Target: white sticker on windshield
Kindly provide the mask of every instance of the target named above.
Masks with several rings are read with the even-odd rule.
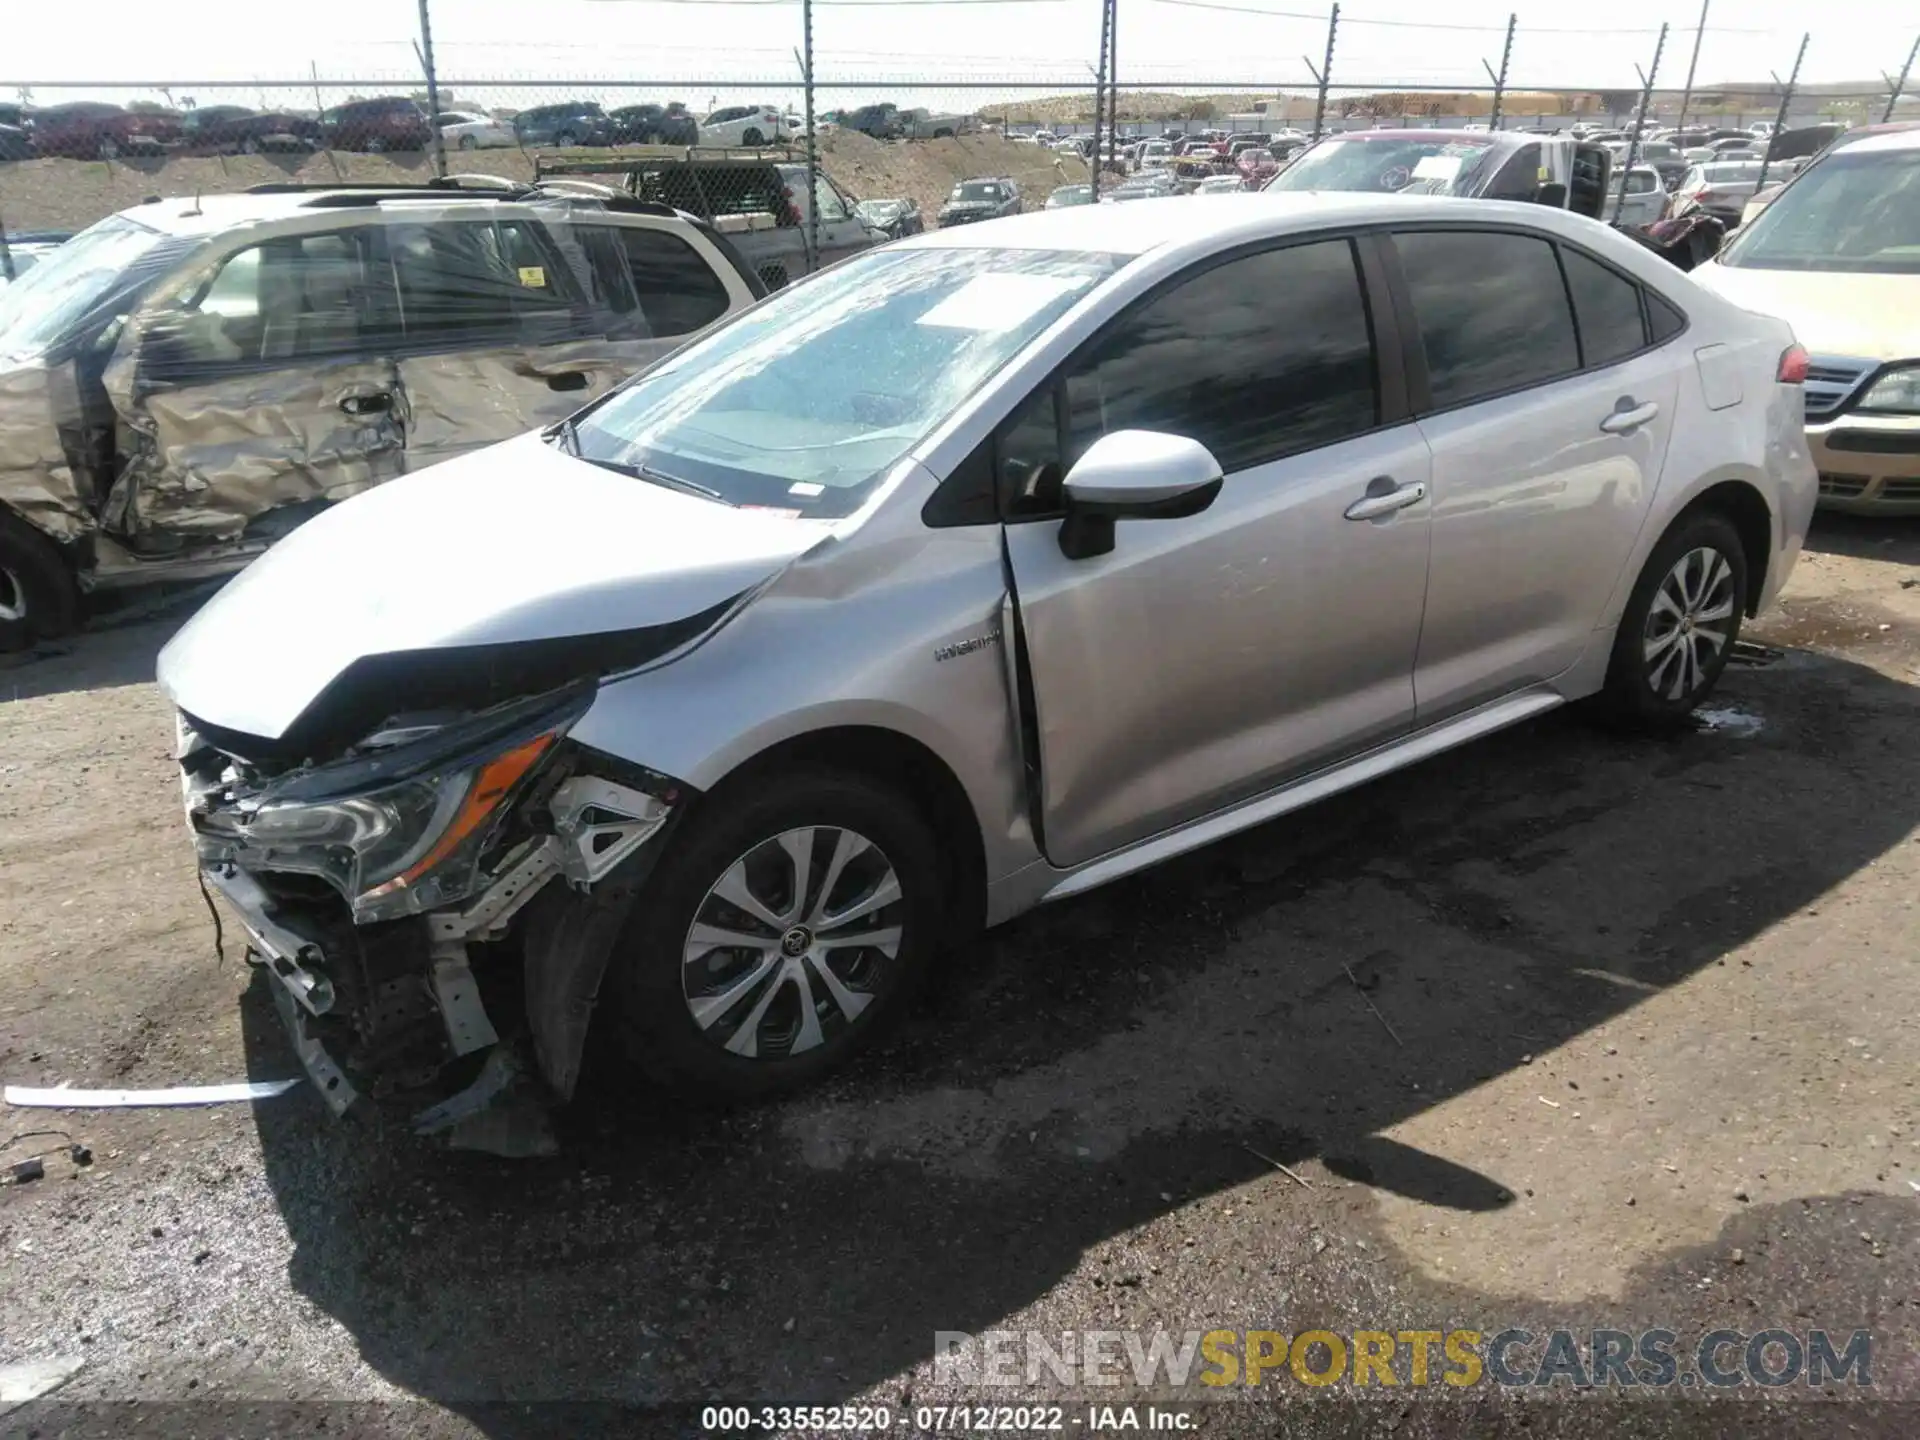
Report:
[[[1436,154],[1421,158],[1413,168],[1412,175],[1415,180],[1427,180],[1450,181],[1458,175],[1463,163],[1463,156],[1450,154]]]
[[[973,279],[918,318],[916,324],[981,332],[1002,332],[1017,327],[1058,298],[1082,288],[1086,282],[1082,277],[1011,274],[982,274]]]

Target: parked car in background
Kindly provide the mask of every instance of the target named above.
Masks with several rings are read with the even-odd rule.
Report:
[[[1674,194],[1675,203],[1695,205],[1730,227],[1740,225],[1744,205],[1756,193],[1763,163],[1757,158],[1708,162],[1691,168]]]
[[[127,156],[159,156],[182,139],[181,119],[176,114],[130,111],[116,105],[94,102],[76,102],[37,108],[32,113],[32,137],[35,150],[41,156],[111,159]]]
[[[1805,419],[1823,506],[1863,514],[1920,515],[1920,125],[1906,124],[1853,135],[1816,157],[1761,213],[1728,240],[1717,259],[1693,272],[1699,283],[1736,304],[1788,321],[1811,353],[1805,387]]]
[[[904,138],[913,139],[949,138],[978,130],[978,122],[973,116],[930,111],[924,108],[902,110],[899,114],[900,132]]]
[[[327,505],[394,477],[558,419],[681,343],[682,338],[765,293],[736,250],[704,223],[650,208],[542,191],[277,186],[262,192],[152,200],[97,223],[40,260],[0,295],[0,650],[19,648],[72,627],[80,589],[192,578],[238,569]]]
[[[923,232],[925,228],[922,214],[916,202],[910,198],[861,200],[853,207],[860,220],[889,239],[898,239]]]
[[[35,154],[30,131],[24,126],[0,122],[0,161],[21,161],[31,158]]]
[[[1069,184],[1054,188],[1048,195],[1042,208],[1050,210],[1087,205],[1095,203],[1092,184]]]
[[[1155,170],[1131,177],[1110,189],[1102,189],[1100,196],[1101,203],[1122,203],[1140,200],[1171,197],[1178,194],[1177,182],[1169,172]]]
[[[898,108],[893,102],[880,102],[861,106],[842,113],[839,123],[845,128],[857,130],[875,139],[886,140],[898,138],[901,132]]]
[[[1611,218],[1605,203],[1612,189],[1613,159],[1604,142],[1497,132],[1477,134],[1396,128],[1331,135],[1308,147],[1266,185],[1268,193],[1319,190],[1423,193],[1547,204],[1593,218]]]
[[[517,141],[522,146],[543,146],[572,147],[609,145],[613,142],[615,127],[600,105],[592,101],[571,101],[525,109],[514,116],[513,127]]]
[[[1658,173],[1652,166],[1637,166],[1625,171],[1613,181],[1603,218],[1612,223],[1631,228],[1644,228],[1667,217],[1670,197]]]
[[[1789,326],[1720,300],[1624,237],[1557,210],[1383,193],[1140,206],[1123,226],[1096,211],[1026,215],[961,240],[937,231],[858,258],[735,319],[569,421],[352,500],[295,535],[187,621],[159,657],[199,875],[240,917],[319,1096],[336,1110],[420,1070],[466,1085],[497,1036],[525,1035],[522,1067],[568,1099],[590,1043],[696,1102],[765,1099],[817,1081],[903,1020],[915,985],[978,929],[1129,876],[1393,771],[1589,697],[1624,723],[1669,730],[1713,694],[1746,616],[1766,610],[1791,574],[1814,505]]]
[[[938,214],[938,225],[945,227],[998,218],[1021,213],[1021,198],[1017,185],[1008,177],[984,177],[962,181],[955,185]]]
[[[782,143],[786,135],[784,116],[778,109],[763,105],[727,106],[715,111],[698,123],[698,144],[704,147],[751,148]]]
[[[681,101],[664,104],[650,103],[622,107],[609,112],[614,144],[661,144],[691,146],[699,144],[699,123]]]
[[[237,106],[209,106],[182,112],[181,121],[182,148],[203,153],[307,153],[323,146],[325,135],[321,122],[310,116],[281,111],[260,112]]]
[[[857,214],[857,201],[825,174],[818,175],[819,219],[813,226],[806,165],[767,157],[713,154],[696,149],[679,156],[642,158],[612,150],[602,158],[536,160],[536,175],[558,182],[568,176],[621,176],[630,195],[642,201],[671,208],[710,222],[727,237],[769,290],[879,243],[879,237]]]
[[[440,132],[442,144],[447,148],[468,151],[487,148],[510,148],[519,143],[514,125],[479,113],[464,111],[447,111],[435,116],[433,122]]]
[[[434,133],[430,119],[420,105],[407,97],[383,97],[349,102],[325,112],[321,118],[326,144],[335,149],[372,153],[422,151],[431,147]]]
[[[1652,140],[1644,142],[1638,147],[1637,162],[1650,166],[1658,173],[1663,187],[1670,191],[1677,188],[1689,167],[1678,146],[1666,141]]]
[[[1211,175],[1197,182],[1191,193],[1197,195],[1245,194],[1248,187],[1239,175]]]
[[[1242,149],[1234,159],[1234,169],[1246,188],[1252,190],[1258,190],[1281,171],[1282,165],[1271,149],[1263,146],[1250,146]]]

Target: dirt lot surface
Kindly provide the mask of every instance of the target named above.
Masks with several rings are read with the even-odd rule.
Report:
[[[331,152],[306,156],[181,157],[103,162],[48,159],[0,165],[0,220],[9,230],[78,229],[152,196],[167,198],[235,191],[259,184],[292,180],[306,183],[423,181],[433,173],[426,155],[364,155]],[[956,181],[982,175],[1011,175],[1035,205],[1056,185],[1086,180],[1087,169],[1076,157],[1059,157],[1039,147],[982,135],[920,142],[879,142],[857,132],[829,132],[821,138],[821,168],[858,199],[914,197],[932,225],[933,214]],[[534,173],[531,156],[515,148],[450,153],[449,170],[529,181]]]
[[[0,1190],[0,1385],[31,1361],[78,1366],[59,1395],[6,1417],[10,1433],[130,1433],[701,1434],[698,1409],[636,1414],[557,1402],[917,1404],[1028,1393],[942,1386],[931,1364],[936,1332],[1270,1329],[1674,1330],[1682,1369],[1711,1329],[1872,1332],[1872,1387],[1603,1390],[1315,1390],[1293,1383],[1180,1397],[1200,1429],[1217,1434],[1906,1435],[1920,1431],[1920,596],[1920,525],[1823,521],[1781,607],[1757,629],[1779,658],[1732,671],[1701,729],[1666,740],[1625,739],[1555,715],[1094,895],[1041,911],[971,947],[898,1040],[820,1093],[730,1117],[672,1114],[641,1090],[607,1093],[569,1115],[558,1159],[515,1163],[437,1151],[401,1132],[330,1120],[308,1088],[259,1104],[172,1111],[2,1111],[9,1132],[58,1125],[93,1152],[88,1167],[48,1154],[45,1179]],[[10,1083],[140,1087],[297,1074],[271,1010],[232,948],[219,965],[179,817],[166,708],[148,677],[174,619],[88,633],[67,651],[0,671],[0,1076]],[[1084,1430],[1085,1402],[1140,1398],[1125,1387],[1069,1396],[1067,1432]],[[7,1163],[57,1141],[13,1140]]]

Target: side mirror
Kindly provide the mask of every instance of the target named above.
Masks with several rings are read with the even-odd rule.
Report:
[[[1086,559],[1110,552],[1114,547],[1114,522],[1121,519],[1178,519],[1198,514],[1210,507],[1223,485],[1223,471],[1208,448],[1185,436],[1142,430],[1121,430],[1103,436],[1089,448],[1067,475],[1062,485],[1066,514],[1058,537],[1062,553],[1069,559]]]

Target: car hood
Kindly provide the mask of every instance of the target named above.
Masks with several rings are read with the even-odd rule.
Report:
[[[205,732],[224,732],[238,753],[313,755],[352,741],[389,714],[454,705],[475,706],[642,664],[696,637],[724,617],[736,600],[827,536],[831,523],[734,508],[578,461],[531,434],[392,482],[340,504],[305,524],[226,586],[162,649],[157,668],[162,691]]]
[[[1715,261],[1692,270],[1692,279],[1738,306],[1785,320],[1792,326],[1797,340],[1811,353],[1881,360],[1908,358],[1920,352],[1920,276],[1769,269],[1723,266]]]

